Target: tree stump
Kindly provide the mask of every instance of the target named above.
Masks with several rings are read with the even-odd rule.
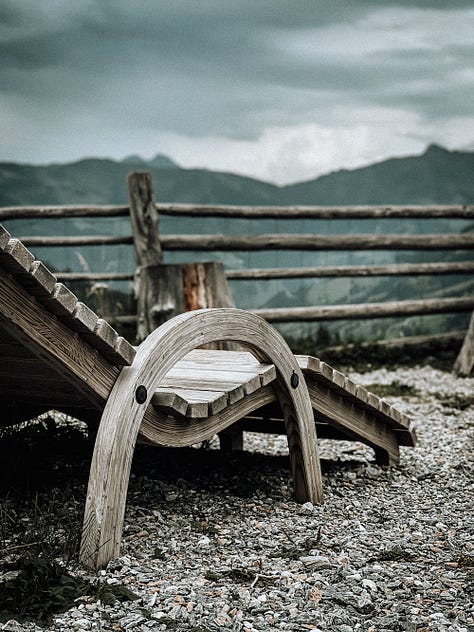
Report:
[[[216,262],[206,262],[203,263],[165,264],[144,266],[138,269],[137,294],[138,338],[140,342],[150,333],[159,326],[171,318],[183,312],[202,308],[223,307],[235,307],[228,285],[223,264]]]

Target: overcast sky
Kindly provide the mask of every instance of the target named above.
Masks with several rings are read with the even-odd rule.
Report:
[[[120,159],[132,153],[148,158],[164,152],[181,164],[236,172],[279,183],[309,179],[336,169],[367,164],[391,156],[421,153],[431,141],[451,148],[474,149],[474,8],[472,0],[421,0],[417,2],[381,0],[17,0],[0,0],[0,159],[41,164],[97,156]]]

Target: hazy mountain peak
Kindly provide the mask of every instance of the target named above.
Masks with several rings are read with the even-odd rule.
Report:
[[[122,163],[131,164],[145,164],[146,162],[142,157],[137,154],[132,154],[130,155],[125,157],[122,161]]]
[[[161,153],[159,153],[149,160],[144,159],[140,155],[136,154],[132,154],[124,158],[121,162],[127,164],[131,164],[149,166],[159,168],[177,168],[178,166],[172,159]]]
[[[157,153],[148,163],[149,165],[160,168],[176,168],[180,166],[167,156],[161,153]]]
[[[437,144],[433,143],[427,146],[424,156],[432,156],[441,155],[446,156],[453,152],[451,152],[447,149]]]

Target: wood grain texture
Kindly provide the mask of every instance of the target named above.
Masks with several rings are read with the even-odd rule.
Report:
[[[93,457],[86,504],[81,549],[81,561],[90,566],[99,567],[118,554],[120,542],[131,461],[139,430],[148,440],[155,441],[160,435],[153,407],[148,406],[156,388],[174,364],[192,349],[215,340],[231,340],[247,346],[258,359],[275,365],[278,373],[279,397],[284,411],[287,428],[291,465],[297,500],[322,501],[322,483],[311,404],[301,371],[293,355],[280,335],[261,319],[241,310],[231,309],[214,309],[188,312],[175,318],[154,331],[139,347],[133,365],[122,370],[108,399],[100,425]],[[146,386],[148,398],[140,405],[135,397],[137,386]],[[293,388],[290,383],[292,374],[299,375],[299,387]]]
[[[0,220],[17,219],[49,218],[108,217],[121,217],[129,215],[129,206],[103,205],[64,205],[36,206],[20,206],[4,207],[0,208]]]
[[[411,300],[376,303],[369,303],[321,306],[315,307],[273,308],[256,309],[251,311],[270,322],[286,322],[309,321],[363,319],[415,315],[449,313],[470,311],[474,309],[474,298],[470,296],[456,298]]]
[[[474,312],[473,312],[461,349],[456,359],[454,366],[454,370],[461,375],[469,376],[473,372],[474,368]]]
[[[119,371],[113,367],[89,345],[56,318],[33,298],[28,293],[22,286],[0,268],[0,325],[12,337],[47,365],[61,374],[77,390],[82,393],[87,403],[93,406],[101,406],[108,397]]]
[[[162,256],[158,225],[158,217],[154,200],[153,183],[150,173],[136,173],[130,173],[127,180],[130,209],[130,217],[132,229],[135,258],[138,267],[161,264]]]
[[[397,413],[389,404],[346,378],[342,373],[311,356],[297,356],[298,363],[303,372],[310,394],[315,420],[319,424],[323,421],[337,431],[338,437],[365,442],[375,450],[378,460],[389,465],[398,461],[398,445],[414,445],[416,438],[410,419]],[[191,417],[190,409],[185,408],[193,402],[193,376],[202,372],[204,378],[213,379],[211,387],[225,391],[230,381],[238,383],[239,369],[242,383],[246,378],[245,363],[255,371],[258,366],[254,357],[246,352],[209,352],[204,350],[197,350],[184,357],[168,375],[174,372],[186,381],[186,371],[190,378],[187,390],[181,388],[179,400],[173,401],[170,394],[173,390],[172,379],[168,384],[166,399],[153,398],[153,404],[163,412],[176,414],[176,419],[166,418],[165,429],[161,428],[161,441],[166,435],[167,445],[181,445],[182,441],[190,441],[182,435],[183,417]],[[207,437],[201,433],[215,427],[223,428],[223,421],[228,424],[238,422],[241,408],[234,406],[235,400],[220,410],[209,411],[207,416],[214,416],[213,420],[200,420],[200,425],[191,439],[197,441]],[[268,392],[263,387],[275,379],[275,375],[268,372],[268,380],[262,383],[259,389],[253,388],[245,397],[246,414],[263,414],[259,409],[268,404]],[[199,401],[211,401],[204,391],[199,391]],[[177,444],[173,443],[173,433],[180,436]],[[281,425],[273,424],[274,432],[281,430]],[[194,388],[199,389],[199,381],[196,379]],[[225,353],[225,360],[218,356]],[[212,367],[214,361],[219,364]],[[246,397],[252,393],[252,398]]]
[[[110,325],[103,322],[99,323],[98,316],[84,304],[78,301],[77,297],[65,286],[58,282],[55,276],[42,262],[34,260],[32,253],[17,239],[10,238],[8,233],[2,226],[0,246],[0,267],[14,278],[15,282],[19,282],[32,299],[36,299],[52,314],[56,316],[74,332],[78,333],[99,351],[113,365],[120,366],[129,363],[130,356],[134,354],[133,348],[127,344],[122,343],[121,349],[116,348],[118,333],[112,334],[113,330]]]
[[[88,236],[22,236],[19,238],[25,246],[34,247],[59,247],[59,248],[75,246],[96,246],[131,245],[133,242],[133,236],[127,236],[93,235]]]
[[[159,203],[157,207],[159,213],[164,215],[198,217],[220,217],[256,219],[265,218],[283,219],[294,218],[337,219],[365,219],[388,218],[458,218],[470,219],[474,217],[474,205],[432,205],[428,206],[414,205],[329,206],[247,206],[225,205],[181,204]]]
[[[207,308],[220,307],[233,307],[234,305],[230,292],[222,263],[210,262],[201,263],[167,264],[141,266],[137,272],[136,283],[137,305],[137,339],[141,341],[152,331],[171,318],[185,311]]]
[[[234,280],[267,279],[304,278],[330,278],[396,276],[455,274],[474,274],[474,262],[441,263],[412,264],[364,265],[341,266],[298,267],[286,268],[251,268],[235,270],[226,270],[227,279]]]
[[[247,206],[159,203],[155,205],[159,214],[175,216],[247,218],[251,219],[270,218],[359,219],[384,218],[453,218],[470,219],[474,217],[474,205],[414,205],[328,206]],[[122,217],[129,215],[129,207],[116,205],[76,205],[26,206],[0,207],[0,220],[63,217]]]
[[[213,234],[201,235],[161,235],[161,241],[162,249],[170,251],[182,250],[193,251],[200,251],[207,250],[222,251],[285,250],[327,251],[338,250],[444,250],[461,249],[470,250],[474,248],[474,234],[446,235],[373,235],[369,234],[349,235],[332,235],[328,236],[304,234],[266,234],[233,236]]]

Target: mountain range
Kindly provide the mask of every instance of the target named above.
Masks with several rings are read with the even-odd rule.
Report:
[[[360,168],[350,170],[344,169],[307,181],[285,186],[280,186],[247,177],[204,169],[184,169],[162,153],[147,161],[137,155],[131,155],[121,161],[99,158],[90,158],[66,164],[34,165],[0,161],[0,206],[66,204],[122,204],[127,202],[126,177],[130,171],[150,171],[154,177],[156,201],[207,204],[278,205],[350,205],[373,204],[472,204],[474,200],[474,152],[462,151],[451,151],[437,145],[430,145],[421,155],[389,159]]]

